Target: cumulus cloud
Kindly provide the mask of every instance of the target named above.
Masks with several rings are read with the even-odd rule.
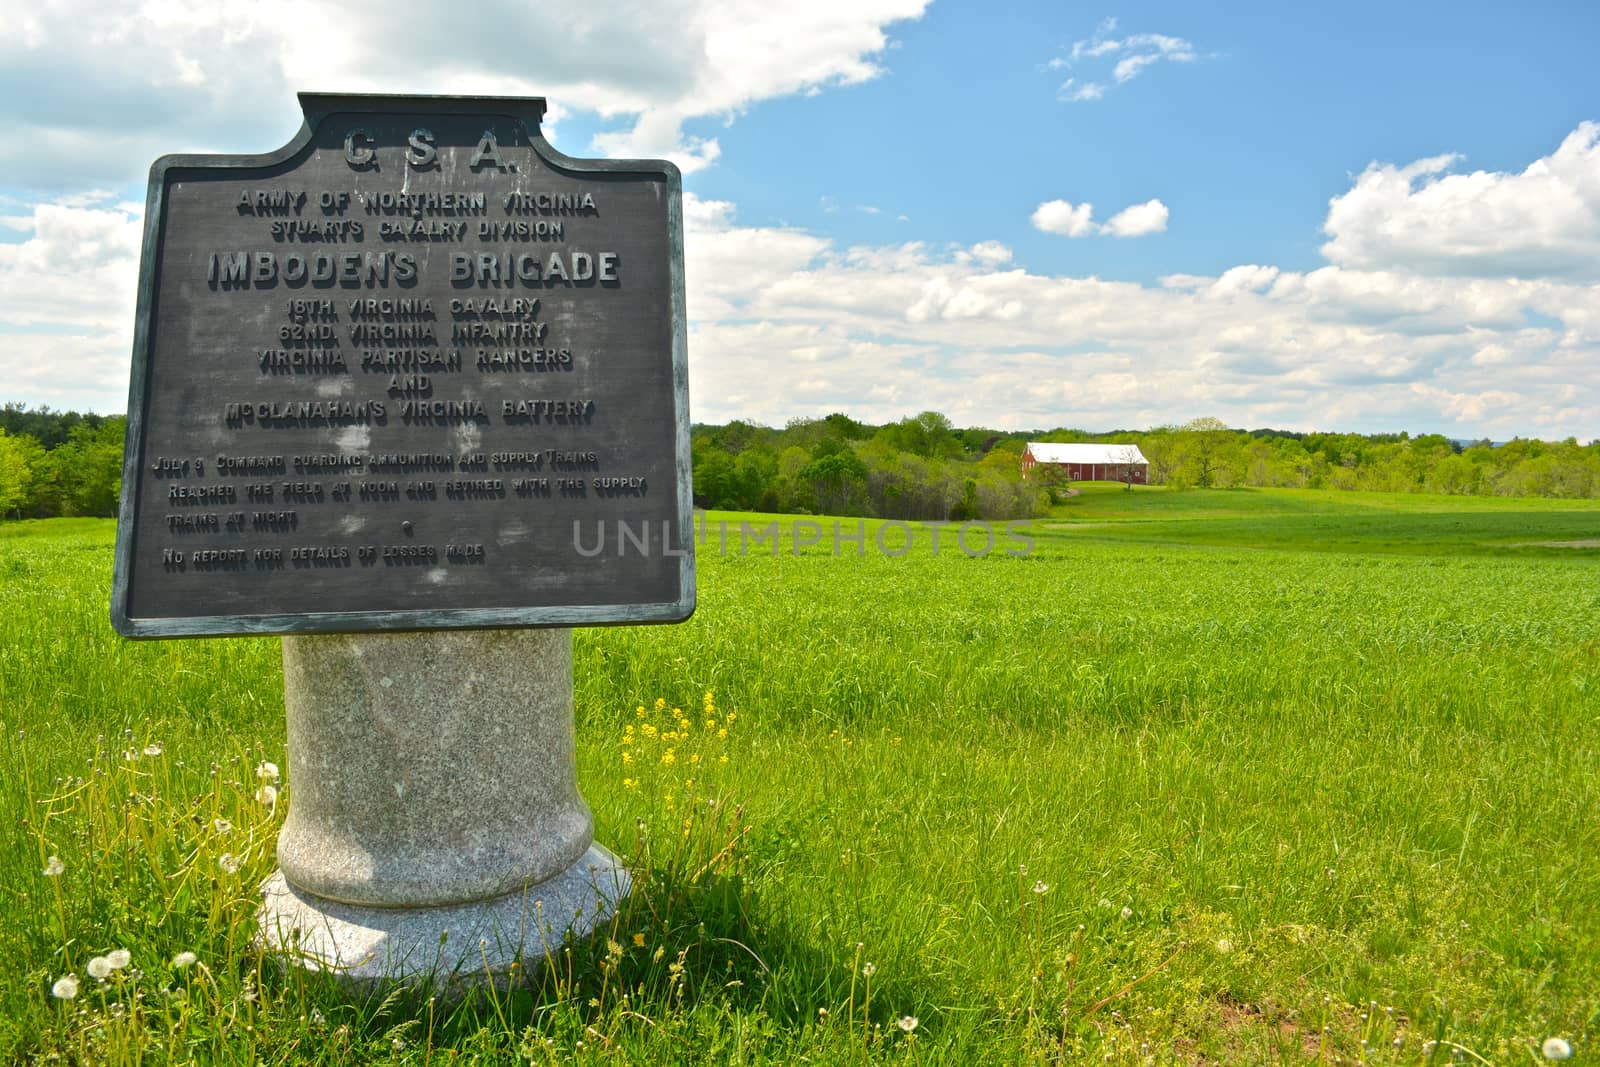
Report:
[[[1092,204],[1086,202],[1076,205],[1064,200],[1057,199],[1041,203],[1032,214],[1030,221],[1034,228],[1040,231],[1070,237],[1079,237],[1091,235],[1099,230],[1092,220]]]
[[[772,422],[839,409],[878,422],[933,407],[962,423],[1025,427],[1063,424],[1142,426],[1213,412],[1235,425],[1354,429],[1445,428],[1461,436],[1591,436],[1600,419],[1600,288],[1566,277],[1475,276],[1409,264],[1327,265],[1310,271],[1287,271],[1269,264],[1240,264],[1215,275],[1171,275],[1152,285],[1035,273],[997,241],[938,251],[923,244],[845,247],[797,230],[745,229],[732,224],[689,234],[699,267],[690,271],[691,358],[695,380],[714,383],[696,396],[696,417],[712,421],[748,416]],[[1034,213],[1035,228],[1062,235],[1152,231],[1166,223],[1159,200],[1133,206],[1098,226],[1091,205],[1051,200]],[[1506,384],[1506,368],[1516,367],[1515,386]]]
[[[1060,199],[1040,203],[1030,218],[1031,224],[1039,231],[1073,238],[1100,235],[1119,237],[1137,237],[1166,231],[1169,215],[1167,207],[1158,199],[1131,206],[1119,212],[1102,225],[1093,222],[1093,205],[1086,202],[1075,205]]]
[[[1132,80],[1148,67],[1163,61],[1190,63],[1200,58],[1195,46],[1185,39],[1165,34],[1148,33],[1114,36],[1117,26],[1116,18],[1107,18],[1101,22],[1092,37],[1074,42],[1067,57],[1055,56],[1045,64],[1053,72],[1093,61],[1115,61],[1110,76],[1120,85]],[[1081,82],[1074,78],[1070,78],[1058,88],[1058,99],[1077,102],[1102,99],[1108,87],[1102,82]]]
[[[1103,232],[1119,237],[1135,237],[1166,231],[1170,210],[1158,199],[1152,199],[1144,203],[1130,206],[1109,219],[1103,228]]]
[[[31,402],[115,412],[125,407],[142,223],[140,210],[124,205],[91,206],[77,199],[73,203],[36,205],[28,213],[0,216],[0,225],[23,236],[19,242],[0,243],[0,329],[6,341],[0,348],[0,380],[8,384],[9,398],[28,397]]]
[[[421,0],[288,0],[270,7],[209,4],[190,0],[135,5],[110,16],[91,0],[62,0],[18,13],[18,27],[0,38],[0,93],[30,102],[0,117],[0,163],[18,184],[124,183],[140,174],[158,154],[183,151],[260,151],[285,142],[298,126],[295,89],[546,96],[557,109],[591,111],[616,125],[596,138],[595,150],[623,156],[672,158],[688,172],[713,163],[721,151],[716,139],[685,136],[684,122],[701,116],[734,116],[760,100],[877,78],[892,23],[920,16],[928,0],[875,0],[776,6],[752,0],[634,0],[620,4],[535,6],[506,0],[448,6]]]
[[[1355,268],[1385,267],[1460,276],[1542,278],[1600,281],[1600,124],[1586,121],[1564,139],[1556,151],[1517,173],[1489,172],[1451,173],[1460,157],[1447,154],[1400,165],[1372,163],[1357,177],[1351,190],[1331,200],[1324,229],[1331,239],[1321,249],[1332,263]]]

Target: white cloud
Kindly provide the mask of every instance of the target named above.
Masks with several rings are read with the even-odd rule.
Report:
[[[998,241],[984,241],[973,246],[970,251],[971,257],[978,262],[990,266],[996,266],[1011,261],[1014,255],[1013,250]]]
[[[30,402],[117,412],[125,408],[141,233],[141,215],[118,207],[81,206],[76,204],[40,204],[25,215],[8,215],[0,219],[7,229],[27,235],[18,243],[0,243],[0,372],[9,394],[6,399],[28,398]]]
[[[1158,198],[1131,206],[1116,214],[1104,224],[1096,224],[1092,218],[1092,204],[1086,202],[1076,205],[1064,200],[1052,200],[1040,204],[1029,219],[1038,231],[1076,238],[1095,235],[1105,235],[1117,237],[1137,237],[1166,231],[1170,211]]]
[[[1321,251],[1334,264],[1359,268],[1385,267],[1461,276],[1547,278],[1600,281],[1600,124],[1585,121],[1550,155],[1534,162],[1519,174],[1496,172],[1449,173],[1459,157],[1447,155],[1419,160],[1405,166],[1371,163],[1349,191],[1332,199],[1324,229],[1330,238]]]
[[[1069,202],[1058,199],[1041,203],[1032,214],[1030,221],[1034,228],[1040,231],[1070,237],[1081,237],[1096,233],[1098,228],[1092,221],[1092,204],[1085,202],[1075,206]]]
[[[1116,65],[1113,72],[1116,82],[1121,83],[1129,81],[1139,73],[1143,68],[1159,61],[1161,56],[1155,53],[1129,56],[1119,61]]]
[[[1170,210],[1158,199],[1152,199],[1144,203],[1130,206],[1112,217],[1103,227],[1103,232],[1119,237],[1137,237],[1166,231]]]
[[[1118,26],[1115,18],[1106,18],[1097,28],[1093,36],[1073,43],[1068,57],[1054,57],[1045,64],[1046,69],[1054,71],[1076,66],[1082,62],[1118,56],[1110,74],[1118,85],[1132,80],[1148,67],[1163,61],[1190,63],[1200,58],[1193,44],[1182,38],[1156,33],[1135,34],[1120,38],[1111,36]],[[1080,82],[1075,78],[1070,78],[1058,88],[1058,99],[1072,102],[1098,100],[1105,96],[1106,86],[1099,82]]]
[[[286,142],[299,122],[293,90],[333,88],[353,92],[544,95],[559,109],[592,111],[619,124],[596,139],[596,148],[618,155],[673,158],[687,172],[712,163],[721,151],[716,139],[685,137],[682,125],[697,116],[733,116],[761,100],[876,78],[893,22],[920,17],[928,0],[870,0],[775,6],[755,0],[643,0],[603,5],[532,6],[508,0],[449,6],[423,0],[285,0],[268,8],[173,0],[128,6],[112,14],[90,0],[62,0],[29,8],[20,28],[0,37],[0,93],[30,103],[0,116],[0,165],[19,184],[125,184],[161,153],[185,151],[261,151]]]
[[[1105,86],[1096,82],[1078,83],[1074,78],[1069,78],[1058,88],[1058,97],[1064,101],[1075,102],[1097,100],[1103,97],[1105,92]]]
[[[1563,278],[1465,277],[1458,271],[1330,265],[1304,272],[1246,263],[1212,275],[1173,275],[1155,285],[1033,273],[997,242],[939,251],[922,244],[844,248],[800,231],[730,228],[690,234],[699,266],[690,271],[691,357],[696,390],[696,417],[714,422],[741,416],[779,424],[791,416],[841,410],[875,422],[934,407],[961,423],[1010,426],[1143,426],[1210,413],[1233,424],[1304,429],[1441,429],[1465,437],[1525,434],[1590,437],[1600,417],[1600,286]],[[1035,212],[1035,225],[1051,233],[1100,233],[1089,206],[1052,200]],[[1120,213],[1124,230],[1154,226],[1164,213],[1145,203]]]

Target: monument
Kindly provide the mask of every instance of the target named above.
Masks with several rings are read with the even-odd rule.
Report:
[[[683,621],[694,610],[680,173],[668,162],[572,159],[542,138],[543,99],[301,94],[304,126],[283,149],[260,156],[167,156],[153,165],[147,206],[112,606],[117,631],[134,638],[282,634],[291,800],[260,914],[262,944],[354,980],[503,980],[517,965],[593,930],[629,889],[626,869],[598,843],[575,777],[570,626]]]

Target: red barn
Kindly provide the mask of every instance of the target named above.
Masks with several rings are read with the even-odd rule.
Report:
[[[1127,444],[1045,443],[1029,443],[1020,459],[1024,479],[1051,478],[1073,481],[1112,481],[1135,484],[1147,484],[1148,461],[1136,445]]]

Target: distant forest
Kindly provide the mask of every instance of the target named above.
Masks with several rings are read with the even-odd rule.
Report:
[[[927,412],[882,426],[865,425],[841,414],[792,420],[781,430],[739,421],[720,426],[698,425],[692,429],[695,503],[709,508],[956,520],[1031,517],[1071,490],[1061,481],[1021,480],[1020,457],[1028,441],[1136,444],[1150,462],[1149,482],[1156,486],[1226,488],[1248,486],[1571,498],[1600,497],[1600,445],[1518,439],[1502,444],[1457,442],[1439,435],[1301,433],[1268,429],[1236,430],[1211,417],[1145,431],[1090,432],[1064,428],[1045,431],[1004,431],[979,427],[959,429],[938,412]]]
[[[1071,490],[1060,480],[1022,480],[1019,457],[1028,441],[1136,444],[1150,461],[1149,482],[1155,486],[1224,488],[1254,486],[1569,498],[1600,498],[1600,445],[1518,439],[1501,444],[1457,442],[1439,435],[1300,433],[1267,429],[1236,430],[1211,417],[1151,430],[1096,433],[1078,430],[1018,431],[957,427],[942,413],[926,412],[884,425],[865,424],[842,414],[790,420],[781,430],[743,421],[692,427],[693,490],[696,506],[718,509],[963,521],[1033,517]],[[125,418],[6,404],[0,407],[0,517],[115,516],[120,489]]]

